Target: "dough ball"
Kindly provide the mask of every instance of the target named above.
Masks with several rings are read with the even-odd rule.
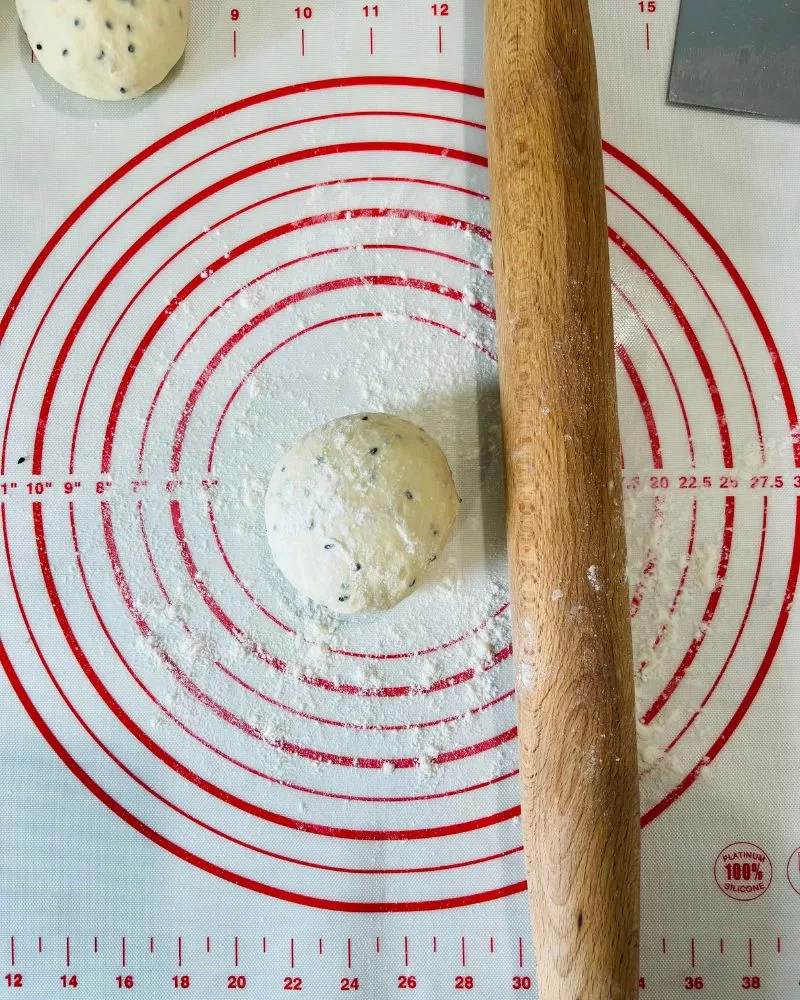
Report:
[[[438,444],[421,428],[396,416],[380,413],[360,413],[333,420],[304,437],[280,459],[269,484],[265,506],[267,533],[272,552],[279,569],[302,594],[338,613],[349,614],[389,609],[418,588],[430,564],[437,559],[446,544],[458,511],[459,500],[448,461]]]
[[[61,85],[83,96],[101,100],[124,100],[138,97],[161,82],[182,55],[186,45],[188,0],[16,0],[18,14],[31,46],[45,71]]]

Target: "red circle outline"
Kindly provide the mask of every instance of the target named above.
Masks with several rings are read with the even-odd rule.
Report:
[[[13,315],[34,278],[53,249],[80,216],[106,191],[143,160],[182,135],[186,135],[206,122],[222,117],[236,110],[289,94],[332,87],[363,85],[425,87],[482,97],[482,91],[478,88],[432,80],[384,77],[357,77],[289,87],[250,97],[196,119],[159,140],[109,176],[61,225],[41,251],[18,287],[0,324],[0,340],[4,336]],[[778,378],[794,441],[795,464],[800,466],[800,438],[797,434],[797,414],[788,380],[769,329],[750,291],[730,260],[708,231],[681,201],[649,172],[609,143],[604,143],[604,150],[631,169],[663,195],[690,223],[716,254],[744,299],[760,330]],[[694,782],[704,766],[714,759],[731,736],[752,704],[771,665],[786,626],[800,568],[800,501],[798,497],[796,509],[796,527],[785,597],[765,656],[743,700],[723,731],[705,756],[677,787],[641,819],[644,826],[662,812]],[[354,911],[416,910],[455,906],[501,897],[524,889],[524,882],[470,897],[402,904],[375,904],[320,900],[255,885],[186,852],[151,830],[145,828],[140,831],[168,850],[206,870],[258,891],[314,906]],[[65,764],[98,798],[135,828],[140,830],[140,821],[117,804],[81,769],[49,729],[22,687],[4,648],[0,643],[0,659],[21,702],[44,737]]]

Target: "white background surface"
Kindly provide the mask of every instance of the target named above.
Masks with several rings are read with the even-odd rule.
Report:
[[[288,938],[298,939],[298,973],[315,997],[337,994],[348,936],[353,939],[362,996],[395,996],[397,976],[403,973],[403,936],[410,935],[418,996],[439,996],[461,972],[459,939],[467,938],[475,996],[510,996],[520,933],[528,955],[526,902],[521,895],[476,907],[425,915],[340,915],[270,900],[208,876],[161,850],[112,815],[54,757],[4,681],[0,693],[4,730],[0,748],[3,801],[0,828],[0,973],[23,971],[33,996],[57,995],[67,934],[74,943],[71,960],[86,995],[116,995],[121,936],[129,942],[127,962],[145,996],[172,995],[178,933],[186,940],[185,970],[192,975],[191,996],[217,996],[232,968],[234,935],[242,939],[240,964],[253,989],[279,989],[288,968]],[[0,14],[0,199],[0,301],[5,305],[31,260],[64,217],[109,173],[157,137],[212,108],[286,83],[356,74],[401,74],[480,84],[480,4],[452,2],[439,55],[435,22],[427,3],[384,2],[374,28],[374,55],[369,55],[366,23],[358,3],[316,2],[300,55],[300,24],[289,5],[243,1],[235,25],[227,7],[195,3],[187,57],[166,86],[130,106],[99,108],[64,93],[29,62],[29,53],[7,3]],[[797,629],[791,620],[781,648],[753,708],[707,774],[643,832],[643,968],[648,996],[669,998],[684,993],[684,975],[703,975],[707,996],[736,996],[745,975],[760,975],[762,996],[785,997],[800,989],[797,925],[800,899],[786,879],[787,860],[800,843],[795,765],[800,747],[795,719]],[[657,13],[645,17],[632,0],[593,5],[605,138],[648,169],[689,206],[724,248],[754,294],[776,341],[794,388],[800,364],[796,336],[800,312],[796,288],[800,240],[800,127],[664,105],[677,2],[659,0]],[[762,898],[744,904],[722,895],[714,880],[714,859],[726,843],[754,841],[773,859],[773,883]],[[785,553],[793,534],[794,492],[774,501],[764,581],[755,613],[753,648],[771,631],[785,582]],[[774,377],[759,357],[753,326],[732,306],[745,355],[752,346],[750,374],[766,401],[775,393]],[[0,584],[0,634],[15,646],[24,672],[23,643],[4,569]],[[0,346],[0,396],[4,411],[20,352]],[[777,415],[775,438],[779,454],[769,472],[792,472]],[[738,696],[735,683],[715,711],[730,715]],[[452,111],[459,101],[430,96],[430,111]],[[259,952],[262,933],[270,938],[269,961]],[[322,960],[315,951],[318,937],[331,942]],[[751,501],[740,523],[757,525]],[[757,664],[743,662],[735,676],[748,677]],[[150,935],[159,943],[154,959],[146,955]],[[719,612],[735,622],[736,601]],[[498,944],[491,959],[485,945],[490,934]],[[747,543],[733,566],[747,565]],[[232,59],[232,28],[237,30],[237,59]],[[720,498],[703,501],[712,517]],[[214,940],[211,955],[203,953],[206,934]],[[10,936],[15,936],[15,965],[10,965]],[[749,967],[748,938],[754,943],[754,967]],[[380,955],[373,953],[376,935],[385,941]],[[429,946],[434,933],[440,942],[436,957]],[[371,846],[365,844],[364,865],[371,865]],[[730,390],[731,412],[741,405]],[[465,98],[465,113],[479,105]],[[93,935],[102,941],[94,957]]]

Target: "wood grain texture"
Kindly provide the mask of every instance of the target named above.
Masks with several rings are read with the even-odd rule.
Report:
[[[634,700],[620,469],[607,233],[594,50],[586,0],[486,0],[486,72],[491,204],[497,296],[501,392],[506,460],[507,518],[519,720],[524,842],[542,1000],[626,1000],[638,997],[639,821]]]

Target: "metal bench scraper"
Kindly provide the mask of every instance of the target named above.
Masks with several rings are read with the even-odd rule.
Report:
[[[682,0],[667,100],[673,103],[694,105],[774,118],[800,120],[800,4],[783,0]]]

